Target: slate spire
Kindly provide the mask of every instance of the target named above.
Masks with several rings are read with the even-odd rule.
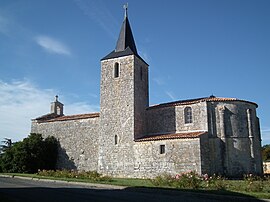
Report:
[[[131,55],[135,55],[141,58],[138,54],[137,50],[133,36],[130,24],[128,18],[127,9],[127,5],[124,5],[125,13],[124,20],[122,24],[120,32],[116,45],[115,50],[114,50],[109,54],[100,60],[102,60],[109,59],[124,56]]]
[[[135,43],[131,29],[130,24],[128,19],[127,10],[127,5],[124,6],[125,11],[125,15],[120,32],[119,37],[117,42],[115,52],[124,51],[129,47],[133,53],[137,55],[137,51]]]

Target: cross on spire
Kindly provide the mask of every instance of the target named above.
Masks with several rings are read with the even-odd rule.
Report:
[[[135,55],[141,59],[142,60],[143,60],[138,54],[133,36],[130,24],[129,25],[128,15],[128,11],[127,13],[128,7],[128,3],[127,3],[123,5],[123,8],[125,12],[125,16],[122,24],[118,39],[116,45],[115,50],[114,50],[102,59],[102,60],[120,57],[120,56]]]
[[[125,11],[125,19],[128,15],[127,14],[128,7],[128,3],[126,3],[126,5],[125,3],[123,7]]]

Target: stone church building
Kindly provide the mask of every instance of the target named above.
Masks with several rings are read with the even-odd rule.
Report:
[[[222,98],[213,96],[172,102],[149,106],[148,65],[138,54],[126,11],[118,40],[115,49],[101,60],[100,105],[100,112],[95,113],[64,116],[63,111],[63,104],[58,101],[58,96],[51,104],[51,112],[38,118],[32,120],[31,133],[39,133],[45,136],[55,136],[59,141],[59,155],[56,166],[60,169],[94,170],[107,175],[121,177],[133,177],[144,178],[153,177],[163,173],[175,174],[180,172],[195,171],[200,174],[220,174],[228,176],[241,176],[246,173],[262,174],[261,141],[259,121],[256,115],[257,104],[252,102],[233,98]]]

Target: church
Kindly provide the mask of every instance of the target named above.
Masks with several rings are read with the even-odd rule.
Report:
[[[59,142],[57,165],[57,169],[70,169],[90,171],[94,170],[106,175],[117,177],[144,178],[150,178],[166,173],[173,175],[183,172],[194,171],[200,174],[218,174],[235,177],[250,173],[259,175],[263,174],[261,151],[261,140],[259,120],[256,114],[257,103],[234,98],[225,98],[212,96],[158,104],[153,106],[149,106],[148,65],[140,56],[137,51],[126,9],[125,15],[115,49],[101,60],[100,103],[100,112],[65,116],[63,112],[64,105],[59,101],[57,95],[51,105],[50,113],[39,117],[32,120],[31,133],[40,133],[43,137],[54,136]]]

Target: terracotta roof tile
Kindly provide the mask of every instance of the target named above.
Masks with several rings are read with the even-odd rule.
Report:
[[[159,135],[146,136],[139,139],[135,140],[136,142],[149,141],[165,140],[172,139],[181,139],[196,138],[200,137],[202,135],[208,133],[204,131],[200,131],[198,132],[181,133],[169,134],[157,134]]]
[[[37,119],[35,119],[39,122],[48,122],[63,121],[74,120],[83,119],[94,118],[99,117],[99,113],[91,113],[87,114],[81,114],[75,115],[63,116],[59,116],[55,118],[47,119],[42,119],[42,117],[41,117]]]
[[[149,107],[148,110],[151,109],[166,107],[170,107],[174,106],[185,105],[193,104],[201,102],[223,102],[234,101],[238,101],[250,103],[256,105],[257,108],[257,104],[253,102],[243,100],[235,98],[223,98],[212,96],[209,97],[199,98],[186,100],[182,100],[173,102],[165,103],[154,105]]]
[[[50,114],[46,114],[32,120],[38,120],[36,121],[43,120],[54,119],[55,118],[61,116],[54,113],[48,113]]]

